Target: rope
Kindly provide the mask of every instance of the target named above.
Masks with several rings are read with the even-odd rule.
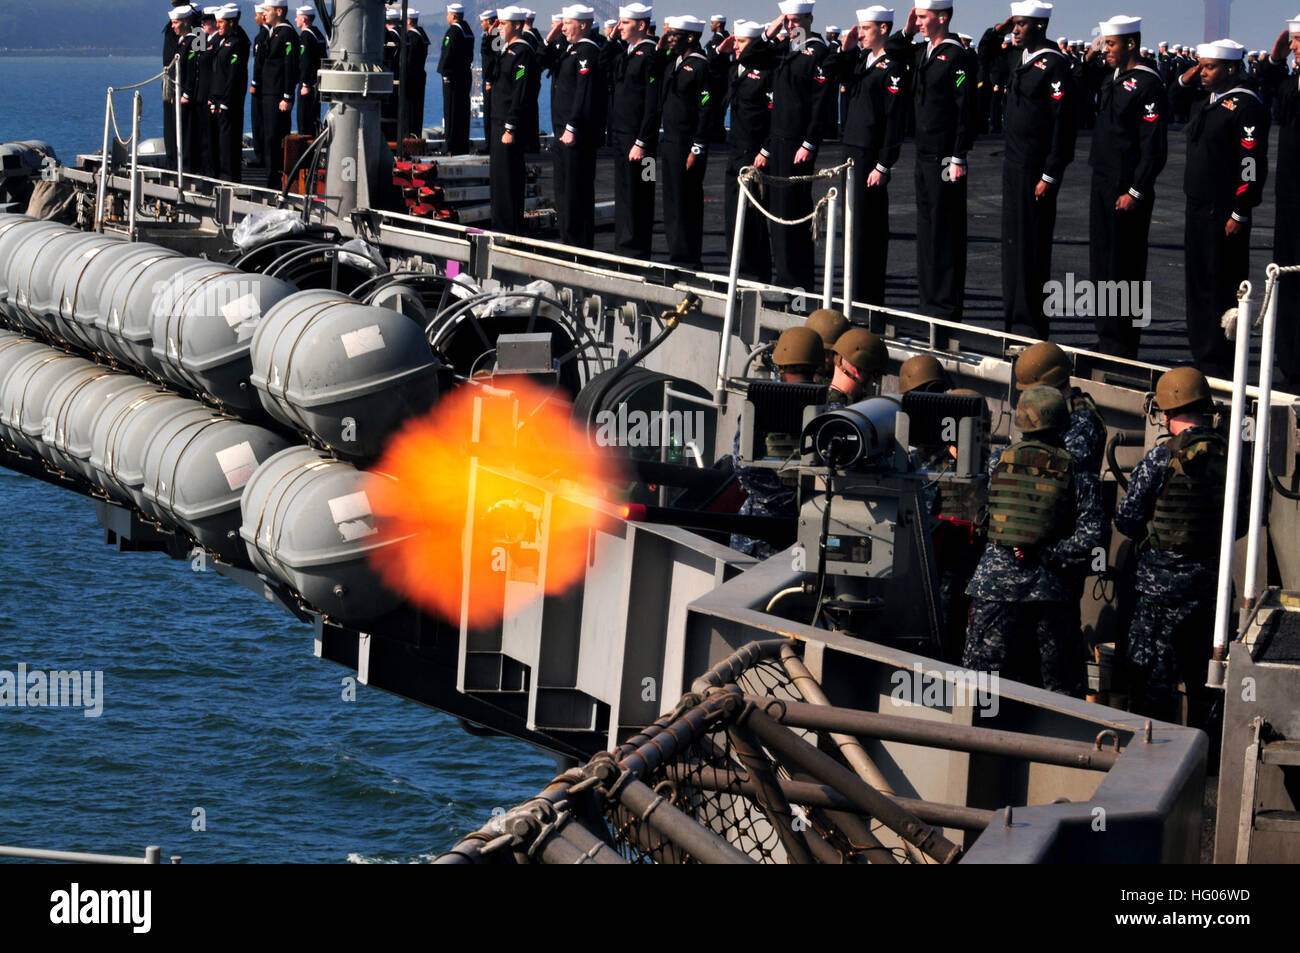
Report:
[[[753,166],[746,166],[742,168],[737,178],[739,186],[752,206],[771,222],[786,226],[794,226],[813,222],[813,240],[818,241],[818,232],[816,220],[820,219],[832,198],[838,195],[838,190],[832,187],[820,198],[809,213],[797,219],[782,219],[766,209],[750,189],[750,183],[760,180],[780,180],[786,183],[809,183],[819,180],[836,178],[839,173],[853,165],[850,160],[836,166],[821,170],[805,176],[774,176],[763,172]]]
[[[1274,293],[1277,280],[1282,274],[1300,273],[1300,264],[1290,266],[1271,266],[1268,270],[1265,291],[1254,326],[1257,328],[1261,327],[1271,299]]]
[[[112,104],[112,94],[119,92],[135,90],[147,86],[160,79],[167,78],[179,60],[179,54],[176,54],[171,62],[159,73],[143,81],[130,85],[117,87],[113,86],[108,87],[109,98],[108,103],[108,109],[111,121],[113,132],[118,144],[125,146],[130,144],[131,139],[122,135],[116,121],[116,111]]]

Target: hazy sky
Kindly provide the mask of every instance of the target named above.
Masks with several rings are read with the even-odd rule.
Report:
[[[1130,0],[1087,2],[1080,0],[1058,0],[1048,29],[1053,38],[1062,34],[1081,39],[1089,38],[1099,18],[1120,14],[1144,17],[1143,42],[1153,48],[1162,41],[1189,43],[1203,42],[1204,10],[1202,0]],[[1300,10],[1300,0],[1236,0],[1231,5],[1231,37],[1251,49],[1271,48],[1272,42],[1285,27],[1285,21]],[[664,16],[690,12],[704,18],[716,12],[743,18],[769,20],[779,12],[774,0],[655,0],[656,17],[661,23]],[[982,31],[1009,15],[1009,3],[990,0],[955,0],[954,29],[978,37]],[[891,4],[882,0],[816,0],[815,27],[820,32],[830,23],[844,28],[855,19],[854,10],[878,2],[896,9],[896,27],[901,27],[910,8],[901,2]]]

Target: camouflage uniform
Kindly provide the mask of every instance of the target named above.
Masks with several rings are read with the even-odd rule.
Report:
[[[1139,596],[1130,630],[1127,657],[1129,667],[1131,711],[1159,719],[1176,722],[1179,714],[1178,682],[1186,682],[1193,722],[1204,716],[1208,698],[1203,685],[1214,621],[1213,606],[1217,582],[1216,554],[1220,528],[1216,524],[1206,545],[1197,553],[1145,545],[1137,563],[1136,586]],[[1116,508],[1114,523],[1117,530],[1134,539],[1142,539],[1171,472],[1172,451],[1166,442],[1150,450],[1133,470],[1127,492]],[[1215,433],[1210,427],[1196,426],[1183,432],[1190,435]],[[1221,498],[1213,506],[1221,511]]]
[[[1073,475],[1074,505],[1073,534],[1027,555],[1023,562],[1017,559],[1012,548],[989,541],[965,593],[973,599],[962,662],[965,668],[1001,672],[1008,676],[1055,691],[1078,696],[1082,692],[1083,664],[1068,632],[1072,592],[1071,575],[1087,562],[1101,538],[1102,518],[1100,487],[1096,474],[1077,467]],[[992,453],[988,466],[990,482],[1004,451]],[[1024,638],[1031,632],[1038,650]]]
[[[796,517],[798,512],[797,486],[784,484],[773,469],[737,466],[735,471],[739,482],[747,495],[738,512],[742,515],[774,517]],[[777,551],[774,546],[763,540],[737,534],[731,534],[730,547],[760,559],[766,559]],[[740,428],[738,428],[733,441],[733,465],[740,459]]]
[[[1070,413],[1070,423],[1063,436],[1065,449],[1071,454],[1078,466],[1095,475],[1100,474],[1102,465],[1107,433],[1105,425],[1090,397],[1075,386],[1065,397]]]

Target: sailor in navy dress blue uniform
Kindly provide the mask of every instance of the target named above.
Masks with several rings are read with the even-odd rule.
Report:
[[[1156,69],[1144,61],[1140,53],[1141,18],[1118,16],[1099,24],[1101,33],[1086,57],[1085,83],[1097,93],[1097,113],[1089,160],[1092,169],[1089,228],[1091,279],[1095,286],[1102,282],[1119,282],[1131,289],[1146,279],[1149,231],[1155,196],[1155,181],[1166,164],[1168,112],[1165,87]],[[1142,329],[1131,314],[1110,315],[1097,310],[1098,351],[1125,357],[1136,357]]]
[[[719,49],[726,54],[734,54],[729,70],[727,100],[730,116],[728,135],[729,154],[725,180],[725,236],[729,243],[734,235],[739,193],[738,175],[743,168],[753,165],[769,136],[773,104],[772,84],[777,61],[775,49],[764,38],[764,25],[751,21],[740,21],[735,24],[735,33],[720,43]],[[747,201],[739,269],[742,277],[765,283],[772,281],[772,262],[767,219]],[[761,191],[756,180],[750,186],[750,191],[758,196]]]
[[[1198,45],[1199,64],[1182,75],[1170,92],[1175,101],[1192,102],[1186,131],[1188,143],[1184,182],[1186,198],[1185,269],[1187,328],[1194,363],[1209,375],[1231,378],[1234,352],[1221,327],[1222,313],[1236,306],[1238,287],[1248,274],[1253,211],[1261,200],[1268,171],[1269,116],[1252,81],[1242,76],[1242,46],[1229,39]]]
[[[845,92],[842,139],[846,158],[854,161],[854,189],[848,200],[853,207],[855,239],[851,254],[854,299],[871,304],[884,304],[889,240],[889,181],[900,156],[909,92],[909,62],[890,53],[885,45],[892,29],[894,11],[881,5],[858,10],[859,25],[845,32],[838,67],[838,80]]]
[[[315,7],[303,4],[296,9],[296,23],[299,33],[299,46],[298,53],[300,69],[297,120],[299,133],[314,137],[319,134],[321,125],[320,108],[319,72],[322,61],[328,53],[328,42],[314,22]]]
[[[505,7],[498,11],[496,23],[504,48],[493,56],[497,74],[491,88],[493,122],[488,135],[490,158],[492,228],[496,231],[517,235],[523,232],[526,178],[524,156],[529,117],[528,107],[530,100],[536,98],[540,77],[532,47],[523,37],[523,10],[516,7]]]
[[[1288,22],[1287,28],[1278,38],[1270,55],[1262,61],[1259,70],[1260,89],[1272,92],[1277,111],[1277,164],[1275,176],[1276,211],[1274,225],[1273,261],[1280,263],[1300,263],[1300,70],[1287,68],[1288,52],[1300,56],[1300,18]],[[1276,352],[1282,378],[1278,383],[1279,388],[1293,394],[1300,388],[1300,297],[1292,293],[1278,296]]]
[[[782,14],[767,26],[765,34],[776,50],[778,62],[773,80],[773,110],[768,140],[753,164],[774,177],[802,177],[814,174],[816,155],[824,137],[825,98],[837,89],[830,76],[838,69],[824,40],[812,30],[814,0],[783,0],[779,5]],[[815,278],[815,252],[810,224],[788,225],[771,224],[771,239],[776,284],[789,288],[812,290]],[[811,181],[789,183],[773,181],[768,183],[770,212],[777,217],[789,221],[808,215],[813,209]],[[776,39],[783,27],[789,39]]]
[[[648,261],[652,249],[655,187],[660,117],[660,79],[662,55],[647,34],[652,8],[639,2],[621,7],[617,30],[620,42],[607,44],[608,62],[615,79],[610,106],[610,130],[614,151],[615,251],[619,254]]]
[[[967,196],[966,155],[973,144],[977,120],[977,56],[950,32],[953,0],[917,0],[903,31],[890,37],[886,47],[892,55],[911,62],[916,128],[915,183],[917,210],[917,281],[921,311],[957,323],[962,320],[967,259]],[[918,31],[930,41],[916,48],[911,41]]]
[[[671,264],[698,270],[701,266],[704,203],[703,182],[707,166],[710,133],[719,104],[713,97],[712,64],[698,42],[705,23],[694,16],[667,17],[665,39],[673,56],[665,68],[661,88],[661,132],[658,168],[663,191],[664,226]]]
[[[1006,60],[1007,74],[1003,128],[1005,145],[1002,174],[1002,289],[1004,330],[1046,341],[1051,330],[1046,307],[1058,197],[1066,168],[1074,158],[1078,108],[1071,61],[1045,36],[1053,5],[1034,0],[1010,3],[1012,16],[984,33],[979,48]],[[1009,30],[1013,38],[1012,49],[1001,53],[1001,40]]]
[[[463,4],[451,3],[445,8],[448,26],[443,39],[437,71],[442,77],[444,132],[448,154],[456,155],[468,153],[470,145],[470,100],[472,88],[472,70],[474,43],[472,30],[464,20]]]

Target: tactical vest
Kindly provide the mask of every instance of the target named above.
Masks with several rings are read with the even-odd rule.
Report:
[[[1167,444],[1171,453],[1168,476],[1156,502],[1148,528],[1148,540],[1151,548],[1201,553],[1215,548],[1221,527],[1222,507],[1227,465],[1227,445],[1224,437],[1215,432],[1183,432]]]
[[[1068,515],[1073,504],[1073,458],[1066,450],[1038,441],[1026,440],[1013,445],[1003,452],[995,469],[989,488],[989,540],[1002,546],[1026,548],[1061,539],[1068,530]]]

